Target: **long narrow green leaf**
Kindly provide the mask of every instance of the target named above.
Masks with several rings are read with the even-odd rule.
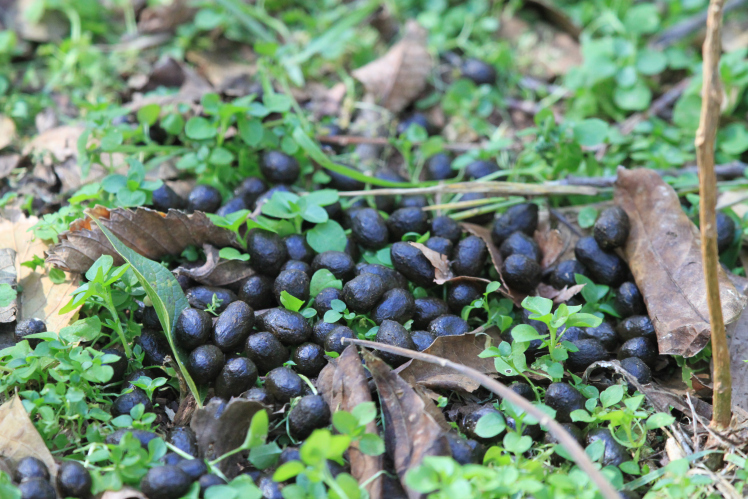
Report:
[[[634,491],[638,488],[647,484],[663,476],[668,471],[664,467],[653,471],[632,481],[625,484],[622,488],[622,490]],[[705,450],[690,455],[685,458],[688,462],[693,462],[707,455],[722,452],[715,450]]]
[[[177,346],[173,336],[172,327],[176,320],[183,310],[190,306],[178,282],[169,270],[163,266],[139,254],[125,245],[110,231],[100,223],[98,219],[92,218],[115,249],[123,258],[129,264],[152,302],[178,366],[185,380],[197,403],[198,407],[202,407],[202,396],[186,367],[189,353]]]

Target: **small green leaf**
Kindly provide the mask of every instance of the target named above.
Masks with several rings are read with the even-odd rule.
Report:
[[[248,254],[242,253],[236,248],[226,247],[219,250],[219,257],[228,260],[232,260],[249,261],[250,257]]]
[[[529,436],[523,436],[516,432],[508,432],[503,439],[503,445],[506,450],[515,454],[521,454],[529,450],[532,445],[532,438]]]
[[[282,450],[275,442],[269,443],[254,447],[250,450],[249,457],[249,461],[257,468],[261,470],[274,466],[277,462]]]
[[[206,140],[215,137],[217,133],[217,126],[205,118],[197,116],[188,119],[185,128],[185,134],[190,138],[194,140]]]
[[[61,284],[65,282],[66,278],[65,272],[60,269],[52,268],[49,272],[49,277],[51,281],[55,284]]]
[[[600,119],[592,118],[581,121],[574,125],[573,130],[574,139],[583,147],[590,147],[598,145],[604,142],[608,132],[608,124]]]
[[[377,412],[376,405],[372,402],[363,402],[354,407],[351,413],[357,420],[359,425],[365,425],[371,422],[376,418]]]
[[[295,460],[285,463],[278,468],[273,475],[273,480],[277,482],[283,482],[288,480],[296,476],[304,471],[305,467],[303,463]]]
[[[504,419],[498,411],[496,412],[489,412],[480,417],[475,428],[475,433],[482,438],[490,439],[502,433],[506,428],[506,424]]]
[[[624,394],[624,390],[622,385],[614,385],[609,387],[600,394],[600,402],[604,408],[610,407],[620,402],[623,398]]]
[[[593,226],[598,216],[598,211],[595,207],[587,206],[580,210],[577,218],[579,226],[582,228],[589,228]]]
[[[359,420],[352,414],[346,411],[338,411],[333,414],[332,420],[334,428],[339,432],[343,434],[353,434],[359,426]]]
[[[320,269],[313,274],[310,283],[310,296],[315,297],[324,289],[329,288],[342,289],[342,281],[337,279],[328,269]]]
[[[171,113],[162,118],[161,123],[161,127],[168,133],[172,135],[178,135],[182,130],[184,126],[184,120],[181,114],[175,113]]]
[[[280,296],[280,300],[283,307],[294,312],[298,312],[304,304],[304,301],[292,295],[285,290],[282,290]]]
[[[0,285],[0,309],[8,306],[17,298],[17,292],[10,284],[4,283]]]
[[[528,296],[521,303],[522,307],[540,316],[544,316],[550,314],[553,306],[552,300],[545,298],[537,296]]]
[[[514,327],[511,332],[512,338],[516,341],[523,342],[527,342],[542,338],[541,336],[531,325],[521,324]]]
[[[571,412],[570,416],[573,423],[574,422],[585,422],[589,423],[593,422],[597,419],[586,411],[582,409],[578,409]]]
[[[593,462],[599,460],[603,457],[605,450],[606,445],[604,440],[600,439],[594,441],[585,448],[585,452]]]
[[[314,228],[308,231],[306,236],[308,244],[318,253],[322,253],[326,251],[344,251],[347,243],[347,238],[343,229],[338,222],[329,219],[327,222],[316,225]]]
[[[385,450],[384,442],[381,437],[375,434],[371,433],[365,433],[361,438],[359,442],[359,448],[364,454],[372,456],[377,456],[383,454]]]
[[[137,113],[137,118],[139,123],[144,124],[151,126],[156,122],[159,116],[160,112],[160,106],[154,103],[146,105],[140,108]]]
[[[665,413],[660,412],[653,415],[648,418],[646,424],[646,428],[650,430],[662,428],[670,425],[674,423],[675,419],[672,415]]]

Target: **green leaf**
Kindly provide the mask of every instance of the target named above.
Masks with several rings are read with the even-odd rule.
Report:
[[[243,448],[248,449],[259,446],[265,443],[269,428],[269,421],[267,413],[265,410],[261,410],[253,415],[244,443],[242,445]]]
[[[654,33],[658,28],[660,24],[660,17],[656,3],[643,3],[635,5],[629,9],[624,17],[623,22],[627,32],[634,34],[641,34]]]
[[[292,295],[285,290],[282,290],[280,296],[280,300],[283,307],[294,312],[298,312],[304,304],[304,301]]]
[[[347,243],[347,238],[343,229],[338,222],[329,219],[327,222],[316,225],[314,228],[308,231],[306,236],[308,244],[318,253],[329,251],[344,251]]]
[[[270,443],[251,448],[249,455],[249,461],[257,468],[261,470],[274,466],[277,462],[282,450],[274,441]]]
[[[4,283],[0,285],[0,308],[7,307],[15,300],[17,295],[17,292],[10,284]]]
[[[642,74],[649,75],[653,75],[658,74],[665,70],[668,62],[666,55],[661,51],[645,48],[640,50],[637,56],[636,65],[637,70]]]
[[[553,306],[552,300],[545,298],[537,296],[528,296],[521,303],[522,307],[534,313],[539,316],[544,316],[550,314]]]
[[[614,91],[614,100],[617,106],[626,111],[641,111],[647,109],[650,105],[652,94],[650,90],[643,81],[638,81],[629,88],[617,87]]]
[[[248,254],[242,253],[236,248],[226,247],[219,250],[219,257],[228,260],[234,260],[249,261],[250,257]]]
[[[111,150],[121,145],[124,139],[122,133],[115,131],[109,131],[101,140],[101,149],[105,151]]]
[[[312,205],[325,206],[333,204],[339,200],[338,191],[333,189],[324,189],[309,193],[300,199],[308,205]]]
[[[182,130],[184,126],[184,120],[181,114],[175,113],[171,113],[162,118],[161,123],[161,127],[168,133],[172,135],[178,135]]]
[[[566,323],[567,327],[571,327],[575,326],[580,327],[595,327],[599,326],[602,322],[602,318],[591,314],[581,313],[576,313],[578,314],[573,314],[567,319]]]
[[[339,432],[343,434],[353,434],[359,426],[359,420],[352,414],[346,411],[338,411],[333,414],[332,420],[334,428]]]
[[[612,406],[620,402],[623,398],[624,394],[624,390],[622,385],[614,385],[609,387],[600,394],[600,401],[603,408],[607,408]]]
[[[512,337],[515,341],[522,342],[527,342],[542,338],[540,334],[531,325],[521,324],[514,327],[511,332]]]
[[[648,418],[646,424],[646,428],[650,430],[662,428],[670,425],[674,423],[675,419],[672,415],[665,413],[660,412],[653,415]]]
[[[503,445],[506,450],[515,454],[521,454],[529,450],[532,445],[532,438],[529,436],[523,436],[516,432],[508,432],[503,439]]]
[[[131,267],[147,295],[151,300],[180,370],[199,407],[202,407],[203,396],[186,368],[189,353],[178,347],[173,335],[172,326],[183,310],[189,307],[187,300],[177,280],[169,270],[160,264],[142,256],[122,243],[112,232],[100,223],[98,219],[91,214],[92,218],[115,249]]]
[[[189,119],[186,124],[185,129],[185,134],[190,138],[194,140],[204,140],[212,138],[217,135],[217,126],[205,118],[197,116]]]
[[[578,409],[571,412],[570,416],[573,423],[574,422],[584,422],[589,423],[593,422],[597,419],[586,411],[582,409]]]
[[[290,461],[285,463],[278,468],[273,475],[273,480],[277,482],[283,482],[288,480],[296,476],[304,471],[305,467],[303,463],[299,461]]]
[[[579,122],[573,126],[573,134],[576,141],[582,146],[591,147],[603,143],[608,134],[608,124],[600,119],[592,118]]]
[[[329,288],[342,289],[342,281],[337,279],[329,269],[320,269],[313,274],[310,283],[310,296],[315,297],[324,289]]]
[[[359,442],[359,448],[364,454],[372,456],[377,456],[383,454],[385,450],[384,442],[381,437],[375,434],[371,433],[365,433],[361,438]]]
[[[748,149],[748,129],[743,123],[731,123],[718,132],[718,146],[720,150],[727,154],[738,156],[740,155]]]
[[[52,268],[49,272],[49,277],[51,281],[55,284],[60,284],[64,283],[66,279],[65,272],[60,269]]]
[[[357,405],[351,412],[353,416],[357,419],[359,425],[366,425],[371,422],[376,418],[377,412],[376,405],[372,402],[362,402]]]
[[[260,119],[249,119],[243,116],[239,116],[237,120],[239,135],[244,142],[251,147],[257,147],[261,142],[264,135],[264,128]]]
[[[600,439],[595,441],[590,444],[585,448],[585,452],[593,462],[597,461],[603,457],[605,450],[606,445],[604,440]]]
[[[151,126],[156,122],[159,116],[160,112],[160,106],[154,103],[146,105],[140,108],[137,113],[137,118],[139,123],[144,124]]]
[[[593,226],[598,216],[598,211],[595,207],[587,206],[580,210],[578,217],[578,223],[581,228],[589,228]]]
[[[475,429],[475,433],[482,438],[490,439],[502,433],[506,428],[505,420],[499,412],[489,412],[481,416],[476,425]]]
[[[327,222],[329,220],[329,216],[327,212],[323,207],[315,205],[311,205],[304,208],[301,214],[302,218],[308,222],[318,224]]]

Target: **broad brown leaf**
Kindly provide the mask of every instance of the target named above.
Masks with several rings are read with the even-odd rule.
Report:
[[[396,44],[383,56],[352,72],[353,76],[363,84],[367,92],[376,97],[378,103],[390,111],[396,113],[401,111],[411,103],[425,88],[428,76],[432,70],[433,62],[427,47],[427,32],[414,21],[409,21],[405,27],[405,33],[401,41]]]
[[[560,231],[556,229],[551,229],[548,225],[542,229],[535,230],[534,239],[542,253],[543,257],[540,263],[542,268],[546,269],[556,263],[568,248],[570,241],[564,239]]]
[[[30,456],[39,459],[46,465],[52,476],[57,474],[57,465],[41,436],[37,431],[24,408],[20,397],[16,394],[0,407],[0,455],[15,460]]]
[[[198,268],[187,268],[180,266],[173,271],[177,275],[184,275],[194,280],[199,283],[207,286],[222,287],[232,284],[247,278],[255,274],[255,272],[250,266],[248,262],[240,260],[229,260],[220,258],[218,249],[206,243],[203,247],[206,258],[206,262]]]
[[[645,169],[627,170],[619,167],[615,191],[615,202],[625,210],[631,220],[631,232],[623,251],[643,297],[657,334],[660,353],[690,357],[695,355],[708,343],[711,333],[707,306],[704,274],[701,257],[699,231],[683,212],[676,192],[654,171]],[[737,321],[746,301],[735,288],[724,271],[719,269],[720,295],[725,325]]]
[[[553,300],[555,304],[559,304],[567,301],[581,291],[585,284],[579,284],[571,287],[565,286],[560,290],[558,290],[548,284],[542,283],[536,288],[537,296],[539,296]]]
[[[393,458],[395,470],[410,499],[416,499],[421,497],[420,493],[408,488],[405,482],[405,476],[408,471],[420,465],[427,456],[450,455],[449,446],[443,431],[439,425],[425,409],[425,403],[406,381],[396,374],[380,359],[364,349],[364,358],[379,392],[385,424],[385,443],[388,453]]]
[[[434,283],[440,285],[454,278],[454,275],[451,270],[446,255],[440,253],[431,249],[420,243],[414,242],[409,242],[410,245],[419,249],[435,268],[435,274]]]
[[[208,244],[218,247],[239,246],[234,234],[228,230],[215,226],[203,212],[196,212],[189,215],[177,210],[171,210],[166,214],[142,207],[134,210],[119,208],[112,210],[99,206],[92,210],[102,224],[127,246],[142,255],[152,260],[159,260],[168,255],[178,255],[190,245],[201,246]],[[47,262],[61,269],[83,273],[103,254],[113,256],[116,265],[120,265],[124,262],[102,233],[87,216],[72,223],[70,229],[60,235],[60,243],[49,249]]]
[[[337,359],[337,364],[330,363],[323,370],[318,379],[318,387],[328,403],[332,411],[344,410],[350,412],[360,403],[372,401],[364,369],[356,347],[350,344]],[[358,480],[359,484],[363,484],[382,470],[383,462],[383,456],[369,456],[359,451],[358,443],[354,441],[349,450],[349,458],[351,469],[351,475]],[[382,492],[382,482],[380,477],[370,481],[366,488],[371,499],[380,499]],[[367,433],[379,434],[376,423],[372,421],[366,427]]]
[[[15,122],[10,118],[4,115],[0,115],[0,150],[11,144],[15,138],[16,133],[16,129]]]

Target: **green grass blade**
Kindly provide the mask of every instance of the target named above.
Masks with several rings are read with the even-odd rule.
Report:
[[[93,219],[114,248],[131,267],[152,302],[182,375],[196,400],[198,407],[202,407],[202,396],[186,367],[189,353],[177,346],[173,336],[172,326],[183,310],[190,306],[178,282],[171,272],[162,265],[143,256],[126,246],[110,231],[95,218]]]

